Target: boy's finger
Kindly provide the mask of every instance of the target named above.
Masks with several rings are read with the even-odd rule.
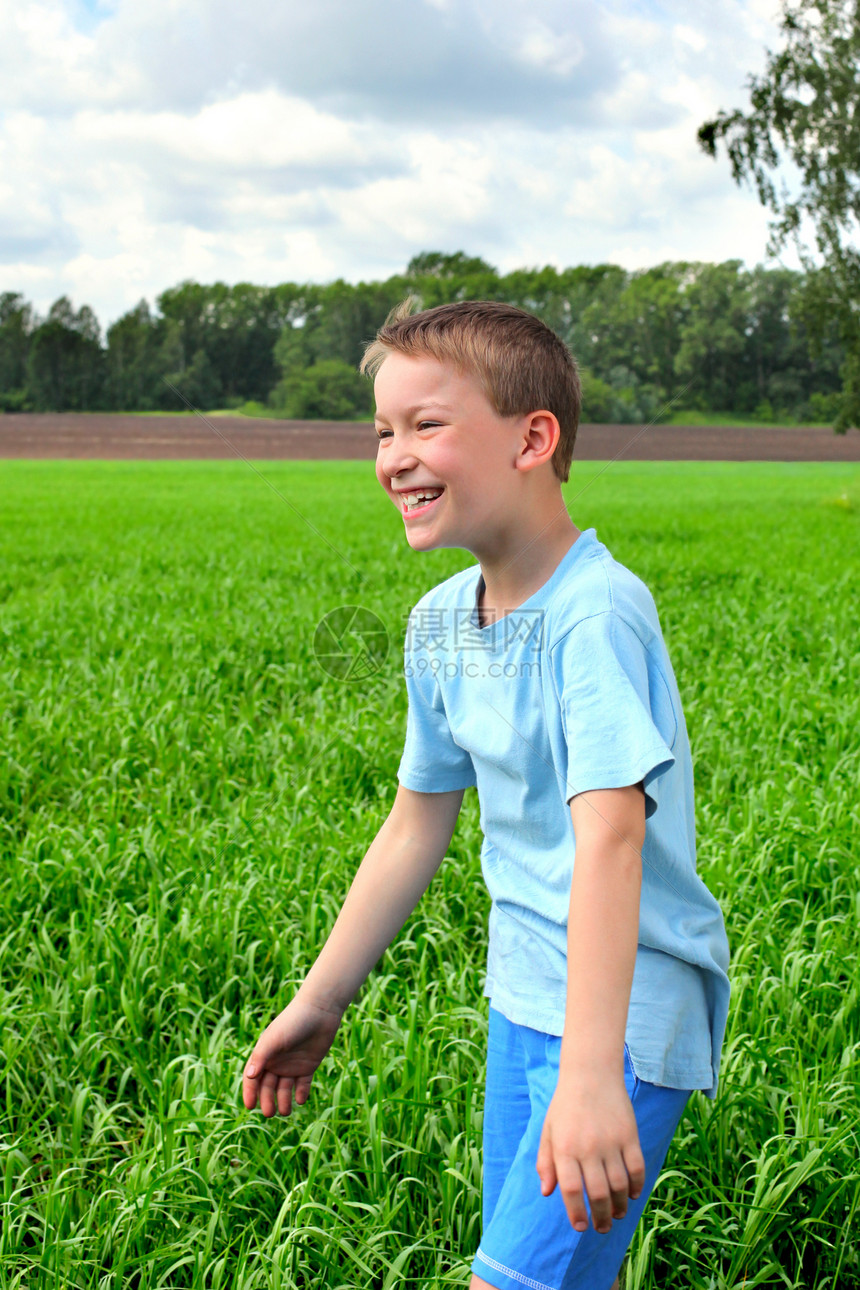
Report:
[[[583,1232],[588,1229],[588,1213],[585,1202],[585,1188],[582,1172],[576,1164],[571,1164],[566,1172],[559,1177],[559,1184],[571,1224],[576,1231]]]
[[[259,1067],[253,1052],[243,1072],[243,1087],[242,1091],[244,1107],[248,1110],[252,1110],[256,1106],[258,1098],[258,1083],[257,1076]]]
[[[293,1079],[284,1077],[279,1080],[277,1088],[277,1098],[278,1110],[281,1115],[290,1115],[292,1107]]]
[[[309,1095],[312,1080],[312,1076],[303,1076],[296,1079],[295,1090],[295,1100],[298,1105],[304,1104]]]
[[[607,1162],[606,1172],[610,1190],[611,1210],[611,1218],[620,1219],[626,1215],[630,1198],[628,1174],[620,1153],[616,1158]]]
[[[541,1140],[536,1162],[536,1167],[541,1183],[541,1194],[548,1197],[555,1188],[557,1180],[553,1159],[551,1145],[548,1138],[544,1133]]]
[[[612,1202],[609,1184],[603,1162],[599,1162],[586,1168],[584,1180],[590,1206],[592,1224],[598,1233],[605,1234],[611,1230],[612,1222]]]
[[[260,1108],[264,1116],[269,1117],[273,1116],[276,1112],[275,1092],[278,1078],[273,1072],[267,1072],[263,1077],[260,1088]]]
[[[624,1162],[629,1180],[628,1185],[629,1195],[632,1200],[638,1199],[645,1185],[646,1173],[644,1158],[638,1143],[624,1151]]]

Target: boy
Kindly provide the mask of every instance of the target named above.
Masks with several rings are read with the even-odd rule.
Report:
[[[472,1266],[471,1289],[610,1290],[692,1088],[714,1094],[728,999],[726,939],[719,907],[696,874],[691,762],[681,705],[651,597],[641,582],[614,560],[592,531],[576,529],[562,499],[578,424],[580,393],[575,364],[559,338],[537,318],[504,303],[460,302],[411,315],[396,310],[366,352],[362,368],[375,376],[378,481],[401,513],[411,548],[464,547],[479,561],[426,594],[411,615],[406,645],[407,731],[395,803],[360,867],[332,933],[292,1003],[264,1030],[245,1068],[244,1102],[269,1116],[306,1100],[314,1071],[332,1043],[343,1012],[428,885],[448,849],[465,787],[477,785],[481,808],[483,871],[492,900],[486,989],[490,1011],[484,1139],[483,1236]]]

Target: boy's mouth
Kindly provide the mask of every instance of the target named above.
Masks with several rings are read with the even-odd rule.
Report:
[[[430,488],[411,491],[406,491],[399,494],[402,512],[405,518],[425,513],[438,500],[444,490],[440,488]]]

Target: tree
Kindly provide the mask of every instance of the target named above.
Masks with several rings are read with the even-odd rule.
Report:
[[[365,346],[373,337],[391,310],[409,291],[402,277],[395,277],[384,282],[351,284],[338,280],[316,289],[316,308],[308,318],[304,330],[311,363],[335,358],[350,366],[358,366]]]
[[[199,284],[192,280],[185,280],[175,287],[167,289],[158,296],[156,302],[161,315],[173,325],[173,336],[179,347],[179,361],[175,368],[182,372],[192,362],[193,356],[198,350],[208,348],[206,343],[213,325],[212,293],[222,284],[215,284],[214,288]]]
[[[33,315],[31,307],[18,292],[2,292],[0,296],[0,409],[17,410],[26,406],[26,373],[31,333],[33,326]]]
[[[410,260],[405,273],[408,289],[418,296],[422,309],[465,299],[499,299],[499,276],[494,267],[480,257],[472,257],[461,251],[450,253],[430,251],[419,253]]]
[[[27,384],[37,411],[88,410],[101,406],[104,383],[104,352],[101,347],[99,324],[92,310],[84,304],[76,313],[67,297],[61,297],[51,306],[47,319],[34,330],[30,339],[27,374]]]
[[[165,374],[164,381],[166,388],[173,394],[172,386],[177,392],[174,396],[182,410],[186,410],[189,403],[197,410],[211,410],[217,407],[220,401],[220,384],[213,366],[205,350],[202,347],[196,350],[191,362],[179,371]]]
[[[534,313],[561,336],[579,362],[585,365],[597,362],[594,351],[596,337],[593,326],[588,317],[588,306],[598,298],[604,302],[622,290],[627,281],[625,270],[613,266],[599,265],[595,266],[580,266],[558,270],[551,266],[535,269],[517,269],[499,279],[492,298],[506,301]]]
[[[699,264],[686,292],[689,314],[679,333],[679,346],[673,363],[679,381],[689,382],[689,391],[685,398],[686,406],[715,410],[734,410],[734,392],[738,382],[738,373],[748,347],[746,328],[749,306],[747,290],[739,261],[728,261],[722,264]]]
[[[115,410],[150,410],[162,406],[164,399],[158,353],[162,338],[160,323],[153,318],[146,300],[142,299],[136,306],[118,319],[107,329],[107,385],[109,406]]]
[[[480,257],[469,256],[464,252],[445,253],[440,251],[426,251],[417,254],[410,260],[406,270],[406,277],[415,280],[427,277],[433,277],[449,280],[460,280],[464,278],[495,273],[495,268]]]
[[[352,366],[335,358],[320,361],[305,369],[288,372],[273,393],[271,403],[288,418],[307,419],[343,420],[370,416],[371,388],[369,382]]]
[[[726,147],[735,182],[752,182],[761,202],[773,212],[770,249],[774,253],[793,242],[814,283],[807,313],[819,346],[834,318],[845,353],[841,369],[843,395],[835,426],[840,432],[860,424],[860,251],[855,244],[860,220],[860,0],[781,0],[782,50],[768,53],[765,73],[749,78],[750,110],[723,111],[700,128],[698,136],[702,149],[715,158],[720,142]],[[796,167],[800,182],[790,192],[776,174],[786,159]],[[814,247],[807,242],[807,228],[811,228]]]
[[[223,399],[227,405],[239,404],[247,400],[263,401],[278,377],[272,350],[284,324],[283,311],[301,298],[301,289],[291,284],[284,284],[279,288],[262,287],[247,283],[240,283],[231,287],[215,284],[220,289],[213,301],[214,309],[213,327],[208,337],[206,352],[220,381]]]
[[[678,387],[675,364],[682,328],[690,311],[690,297],[685,288],[693,278],[693,266],[681,262],[663,264],[650,269],[633,273],[619,283],[616,293],[601,293],[601,299],[586,310],[585,316],[592,324],[591,360],[599,365],[604,374],[612,368],[626,368],[634,375],[636,386],[651,386],[661,403],[671,399]]]

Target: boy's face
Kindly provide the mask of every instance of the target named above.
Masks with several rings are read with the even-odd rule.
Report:
[[[375,380],[376,428],[379,439],[376,467],[377,478],[401,514],[410,546],[419,551],[445,547],[462,547],[481,557],[501,548],[515,512],[522,478],[515,464],[522,449],[525,417],[501,417],[489,401],[478,378],[428,356],[409,357],[395,353],[385,358]],[[412,494],[426,490],[432,497],[420,500]]]

